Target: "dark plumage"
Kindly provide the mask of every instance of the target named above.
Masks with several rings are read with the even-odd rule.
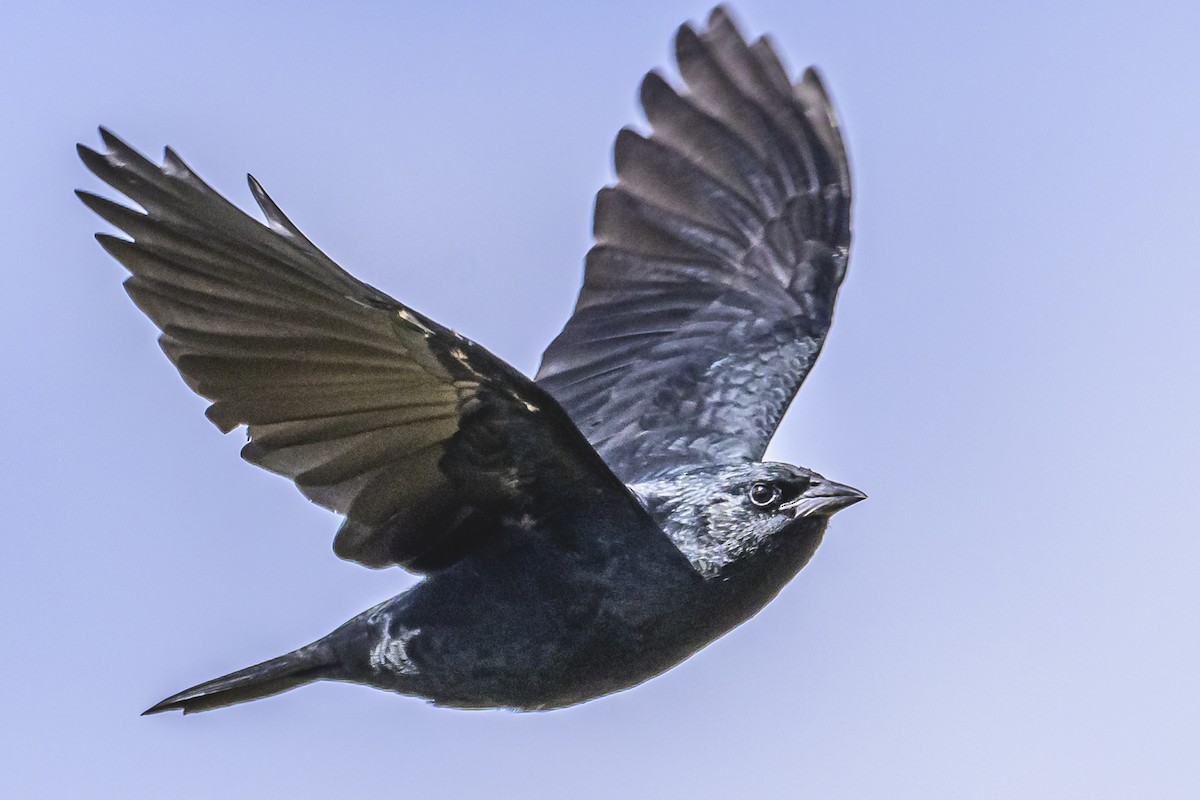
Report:
[[[700,33],[684,25],[676,38],[677,63],[689,91],[680,94],[655,72],[646,77],[641,96],[653,133],[620,132],[615,151],[618,181],[596,197],[595,236],[575,314],[547,350],[534,382],[477,345],[347,274],[304,237],[251,177],[249,186],[268,223],[254,221],[207,186],[169,148],[160,168],[102,129],[105,154],[79,147],[89,170],[144,209],[145,214],[82,191],[83,202],[130,238],[97,235],[102,246],[133,273],[125,283],[132,299],[162,329],[161,346],[191,388],[213,402],[206,414],[223,432],[246,425],[245,459],[292,479],[307,498],[347,517],[333,543],[337,555],[373,567],[398,565],[427,575],[416,587],[353,619],[313,645],[179,693],[147,711],[198,711],[261,697],[319,679],[354,681],[461,707],[548,708],[569,705],[637,684],[663,671],[760,610],[812,556],[831,514],[864,496],[805,469],[760,460],[777,424],[821,349],[848,259],[851,178],[837,122],[821,82],[811,68],[794,87],[767,41],[748,45],[721,8]]]

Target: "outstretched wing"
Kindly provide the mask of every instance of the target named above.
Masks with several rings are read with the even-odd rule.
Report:
[[[618,182],[597,195],[594,223],[596,244],[587,256],[583,286],[572,318],[545,352],[536,382],[557,398],[617,474],[629,483],[685,465],[760,459],[781,418],[822,347],[849,255],[851,189],[848,162],[834,111],[816,73],[811,69],[793,86],[768,40],[747,44],[723,9],[717,8],[702,33],[685,24],[676,36],[676,59],[689,93],[680,95],[657,72],[648,74],[641,88],[642,104],[653,131],[648,139],[626,128],[616,137],[615,158]]]
[[[250,187],[269,224],[264,225],[243,213],[198,178],[169,148],[160,168],[102,129],[105,155],[80,146],[80,156],[92,172],[146,210],[142,213],[85,192],[78,193],[86,205],[132,240],[97,234],[100,244],[133,273],[124,285],[135,302],[162,331],[161,346],[191,388],[212,401],[206,416],[224,432],[246,424],[249,440],[241,453],[248,461],[290,478],[308,498],[347,517],[334,542],[337,555],[373,567],[395,564],[422,571],[450,563],[503,527],[502,519],[552,521],[556,514],[577,513],[594,503],[637,504],[551,397],[491,353],[350,276],[308,241],[250,177]]]

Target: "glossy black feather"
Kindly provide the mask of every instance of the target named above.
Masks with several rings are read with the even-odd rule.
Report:
[[[224,432],[246,424],[249,440],[241,453],[248,461],[290,478],[309,499],[348,517],[335,542],[337,555],[374,567],[399,564],[418,571],[452,563],[481,542],[481,531],[498,537],[512,517],[553,519],[560,509],[607,503],[623,508],[636,504],[553,399],[533,383],[483,349],[345,273],[303,236],[252,177],[249,185],[269,224],[254,221],[206,185],[169,149],[160,168],[105,131],[106,154],[79,148],[86,166],[146,211],[142,213],[83,191],[78,195],[92,210],[132,238],[97,235],[104,248],[131,271],[126,291],[162,331],[161,347],[190,387],[213,402],[206,414]]]
[[[347,517],[334,540],[336,554],[370,566],[397,564],[429,574],[415,586],[348,621],[312,645],[175,694],[147,711],[201,711],[274,694],[317,680],[347,680],[459,707],[556,708],[627,688],[662,672],[756,613],[810,560],[833,514],[865,497],[806,468],[756,461],[824,342],[849,248],[849,168],[835,118],[815,72],[794,85],[765,39],[748,45],[720,7],[700,33],[685,25],[676,36],[677,61],[688,91],[681,95],[654,72],[643,81],[642,96],[652,135],[622,130],[615,145],[617,183],[597,195],[592,247],[574,316],[548,350],[536,384],[483,349],[347,274],[307,239],[252,177],[248,183],[267,224],[249,217],[209,187],[169,148],[157,166],[104,130],[105,153],[79,148],[89,169],[143,210],[80,192],[83,202],[129,238],[98,234],[101,245],[132,272],[125,285],[133,301],[161,329],[161,347],[191,388],[212,401],[206,415],[224,432],[247,426],[246,460],[290,478],[308,498]]]
[[[687,465],[758,460],[823,344],[847,261],[850,238],[850,175],[843,142],[827,95],[812,69],[793,87],[769,42],[761,39],[749,46],[724,10],[716,9],[703,32],[683,25],[676,36],[676,59],[688,93],[678,93],[655,71],[645,77],[640,96],[653,132],[648,138],[627,130],[619,133],[614,150],[618,182],[597,195],[594,225],[596,244],[587,259],[584,282],[573,317],[546,351],[536,381],[558,399],[620,477],[632,483]]]

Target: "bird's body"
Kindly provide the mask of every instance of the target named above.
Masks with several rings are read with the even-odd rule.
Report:
[[[671,666],[698,647],[704,634],[688,606],[704,600],[706,585],[657,533],[631,519],[629,529],[614,537],[610,531],[590,530],[586,523],[565,525],[557,534],[572,543],[556,542],[539,531],[515,534],[511,546],[485,549],[429,578],[408,592],[351,621],[332,637],[332,642],[345,641],[338,664],[352,663],[351,680],[369,674],[369,682],[380,688],[432,698],[444,706],[537,709],[570,705],[634,685]]]
[[[603,552],[571,552],[540,544],[478,563],[469,559],[355,619],[331,636],[341,664],[358,659],[349,674],[351,681],[369,673],[369,683],[383,689],[432,698],[439,704],[468,708],[501,707],[535,710],[568,706],[634,686],[672,667],[762,608],[811,556],[819,542],[823,522],[799,533],[771,557],[727,580],[705,581],[677,554],[661,546],[661,537],[644,530],[647,546],[620,546],[626,555],[618,560]]]
[[[245,459],[291,478],[308,498],[347,517],[333,545],[337,555],[374,567],[398,565],[426,575],[414,588],[356,617],[310,646],[184,691],[149,709],[198,711],[277,693],[319,679],[357,682],[458,707],[556,708],[625,689],[664,671],[759,611],[812,558],[832,514],[864,496],[806,469],[760,460],[776,426],[821,349],[848,258],[850,184],[844,146],[824,88],[811,70],[793,87],[766,41],[748,45],[720,8],[701,34],[683,26],[675,43],[680,70],[693,93],[682,96],[652,72],[641,89],[653,136],[621,131],[616,148],[618,182],[596,198],[596,237],[575,314],[547,352],[533,382],[477,345],[347,274],[305,238],[251,177],[251,189],[269,224],[256,223],[207,186],[169,148],[160,168],[105,131],[106,155],[80,148],[86,166],[145,209],[144,214],[84,192],[83,202],[132,238],[99,237],[104,247],[131,270],[128,293],[162,331],[162,347],[192,389],[213,401],[207,416],[225,432],[246,425]]]
[[[311,646],[177,694],[151,711],[181,706],[193,711],[228,703],[242,684],[250,684],[260,696],[319,679],[345,680],[430,699],[440,705],[468,708],[506,707],[530,711],[569,706],[636,685],[672,667],[757,612],[810,560],[825,532],[827,516],[811,516],[791,525],[786,536],[771,537],[747,553],[727,553],[731,540],[704,541],[703,528],[672,526],[667,508],[654,515],[629,514],[623,526],[600,515],[557,520],[553,530],[512,520],[510,530],[487,538],[487,544],[446,568],[440,569],[408,591],[357,616]],[[834,502],[852,503],[861,496],[848,493]]]

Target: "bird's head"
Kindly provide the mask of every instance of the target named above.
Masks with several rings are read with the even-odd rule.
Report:
[[[710,578],[753,556],[772,551],[789,539],[822,534],[831,515],[867,497],[863,492],[834,482],[808,469],[777,462],[762,462],[714,467],[695,468],[631,486],[651,514],[700,573]]]

